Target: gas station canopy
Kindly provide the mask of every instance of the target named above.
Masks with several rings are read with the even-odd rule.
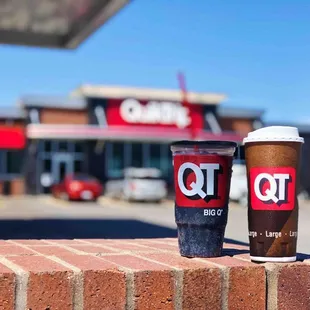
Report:
[[[0,0],[0,43],[60,48],[72,49],[77,47],[81,43],[91,34],[129,2],[129,0]]]

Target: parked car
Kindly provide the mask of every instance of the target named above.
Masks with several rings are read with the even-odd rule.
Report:
[[[246,167],[244,161],[239,160],[234,162],[232,169],[233,170],[232,175],[231,182],[230,195],[230,199],[237,202],[243,207],[247,207],[248,201],[247,177],[246,172]]]
[[[88,175],[84,174],[73,174],[75,175],[66,176],[64,180],[60,183],[52,186],[52,192],[53,196],[59,198],[67,200],[74,200],[95,201],[101,195],[102,191],[102,186],[98,180]]]
[[[160,170],[155,168],[126,168],[124,171],[124,177],[121,179],[108,181],[105,186],[105,195],[109,197],[135,201],[154,201],[158,202],[167,197],[167,185],[165,181],[162,177],[162,174]]]

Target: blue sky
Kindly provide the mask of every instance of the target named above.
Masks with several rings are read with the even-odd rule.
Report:
[[[24,94],[40,94],[65,95],[80,84],[89,83],[165,88],[178,88],[176,77],[177,70],[182,70],[186,75],[188,87],[191,91],[220,92],[227,94],[229,98],[224,104],[228,106],[262,108],[266,110],[265,119],[269,121],[287,121],[310,122],[310,0],[262,0],[258,1],[238,0],[221,1],[211,0],[198,1],[178,0],[135,0],[97,32],[76,50],[70,51],[4,46],[0,46],[1,80],[1,106],[14,105],[18,97]]]

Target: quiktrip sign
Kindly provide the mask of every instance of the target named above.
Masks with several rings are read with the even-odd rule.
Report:
[[[138,100],[134,98],[128,98],[124,99],[109,99],[107,103],[107,109],[106,113],[108,125],[131,126],[150,126],[169,127],[181,129],[185,129],[190,127],[192,123],[196,129],[203,129],[203,114],[202,107],[198,105],[191,107],[198,113],[191,114],[188,107],[183,106],[180,102],[152,100]]]

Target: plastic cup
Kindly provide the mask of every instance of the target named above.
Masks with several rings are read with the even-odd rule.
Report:
[[[221,255],[223,246],[224,237],[227,221],[229,196],[232,167],[232,161],[236,146],[236,142],[224,141],[179,141],[171,144],[171,150],[173,155],[175,193],[175,216],[178,232],[178,238],[180,254],[187,257],[216,257]]]

